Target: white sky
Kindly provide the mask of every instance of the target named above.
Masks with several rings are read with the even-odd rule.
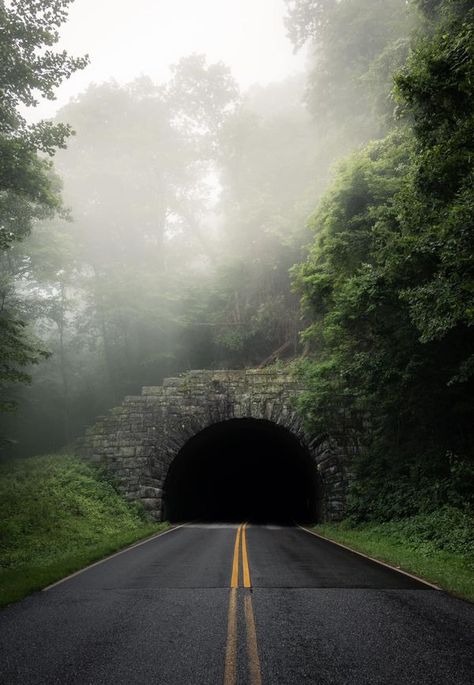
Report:
[[[112,78],[125,83],[142,74],[150,75],[156,82],[167,79],[169,65],[192,52],[205,53],[210,62],[222,61],[228,65],[243,89],[256,82],[263,84],[279,80],[303,68],[304,58],[302,54],[294,55],[283,22],[286,7],[284,0],[132,0],[76,0],[71,8],[68,23],[62,26],[59,46],[78,56],[88,52],[92,63],[84,70],[75,74],[59,88],[57,101],[43,103],[30,114],[36,118],[50,116],[71,97],[82,91],[92,82],[100,82]]]

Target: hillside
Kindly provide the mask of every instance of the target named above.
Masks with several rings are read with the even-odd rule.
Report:
[[[0,467],[0,606],[14,601],[112,552],[159,530],[164,526],[150,523],[141,510],[125,501],[105,475],[96,468],[69,455],[53,455],[3,462]]]

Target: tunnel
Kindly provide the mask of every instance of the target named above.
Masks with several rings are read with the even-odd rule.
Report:
[[[163,498],[163,518],[172,522],[189,521],[225,522],[244,521],[287,524],[316,521],[318,512],[318,475],[310,455],[294,434],[285,428],[266,420],[248,419],[232,419],[209,426],[190,439],[179,452],[170,466],[164,485]]]

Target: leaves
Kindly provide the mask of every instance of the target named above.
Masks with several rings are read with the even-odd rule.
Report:
[[[308,260],[293,272],[312,323],[304,338],[313,345],[315,359],[303,363],[302,372],[309,388],[302,405],[311,426],[336,432],[340,430],[338,404],[347,405],[353,417],[361,411],[370,417],[370,435],[365,434],[365,449],[354,465],[357,477],[352,493],[352,510],[358,518],[380,517],[383,508],[392,517],[391,499],[398,515],[408,515],[418,510],[421,503],[412,496],[422,481],[433,498],[432,482],[448,482],[454,461],[462,468],[473,460],[473,395],[474,295],[473,100],[474,94],[473,11],[462,14],[450,10],[451,3],[443,3],[437,24],[415,44],[409,60],[396,79],[396,90],[406,115],[406,123],[385,139],[355,154],[341,166],[334,182],[311,222],[316,235]],[[457,503],[458,483],[455,489],[443,488],[443,500]]]
[[[35,106],[41,97],[54,99],[54,89],[74,72],[87,64],[87,58],[72,58],[65,52],[55,52],[50,49],[59,40],[58,29],[67,17],[67,10],[72,0],[13,0],[7,4],[0,2],[0,194],[0,263],[2,270],[0,285],[0,385],[3,394],[16,384],[29,382],[31,376],[24,370],[49,355],[29,331],[25,317],[21,316],[25,303],[15,292],[14,283],[15,258],[10,254],[14,245],[29,235],[35,221],[53,216],[61,211],[59,187],[50,163],[40,152],[52,156],[57,148],[64,147],[71,130],[67,125],[42,122],[29,126],[20,112],[20,106]],[[0,411],[14,408],[15,402],[5,399],[0,405]]]

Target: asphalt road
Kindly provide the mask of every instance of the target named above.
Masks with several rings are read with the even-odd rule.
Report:
[[[48,590],[36,594],[0,612],[0,683],[5,684],[94,684],[221,685],[385,684],[444,685],[474,683],[474,606],[315,537],[301,529],[270,526],[194,525],[179,528],[97,565]]]

